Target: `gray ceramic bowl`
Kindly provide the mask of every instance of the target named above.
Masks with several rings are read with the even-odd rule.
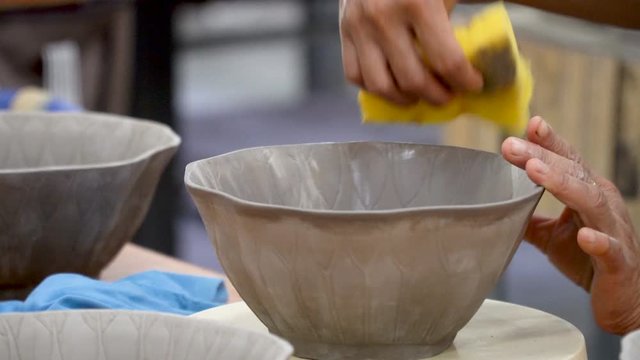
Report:
[[[293,343],[297,356],[315,359],[416,359],[437,354],[450,346],[457,332],[470,320],[494,286],[520,243],[525,227],[543,191],[529,180],[526,173],[504,161],[499,155],[460,148],[392,143],[344,143],[283,146],[248,149],[192,163],[187,166],[185,180],[217,250],[222,266],[244,300],[271,332]]]
[[[0,113],[0,215],[0,298],[22,298],[47,275],[60,272],[73,272],[96,276],[136,232],[147,212],[161,174],[180,143],[179,137],[167,127],[156,123],[115,116],[94,114]]]
[[[47,360],[149,360],[153,359],[184,360],[287,360],[292,352],[291,345],[271,335],[234,328],[211,321],[163,314],[125,311],[91,310],[0,315],[0,360],[24,360],[28,359]]]

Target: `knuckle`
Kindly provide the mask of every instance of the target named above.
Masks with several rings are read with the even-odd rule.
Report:
[[[597,180],[596,180],[601,187],[606,190],[609,190],[613,188],[617,189],[617,188],[610,180],[603,178],[598,177]]]
[[[575,162],[580,165],[584,164],[584,162],[582,156],[571,146],[567,144],[563,141],[563,145],[565,150],[568,155],[568,159]]]
[[[588,177],[588,173],[579,163],[575,162],[572,161],[569,170],[571,175],[572,175],[582,180]]]
[[[436,68],[439,73],[447,78],[451,78],[456,77],[463,71],[467,61],[463,54],[460,54],[448,57],[445,61],[440,61]]]
[[[615,194],[615,196],[617,196],[622,197],[622,196],[618,187],[611,181],[607,179],[597,176],[595,177],[594,177],[596,181],[599,185],[602,190],[610,194]]]
[[[577,163],[582,165],[583,163],[581,155],[576,151],[576,149],[563,138],[553,132],[544,140],[543,146],[549,150],[559,155]]]
[[[351,10],[341,17],[340,22],[340,28],[344,31],[353,31],[357,29],[362,22],[362,15],[358,9],[349,9]]]
[[[553,135],[547,137],[545,146],[550,150],[555,152],[561,155],[566,152],[567,148],[564,146],[563,142],[559,140],[557,136],[555,134],[551,134]]]
[[[446,104],[448,101],[448,99],[440,94],[432,91],[429,91],[424,95],[426,100],[433,105],[437,106],[441,106]]]
[[[604,192],[598,188],[596,188],[595,193],[593,197],[593,208],[597,210],[604,210],[608,208],[608,202]]]
[[[348,81],[356,85],[361,85],[362,83],[362,77],[359,71],[352,69],[354,68],[345,67],[344,70],[345,76]]]
[[[352,1],[347,3],[340,17],[339,25],[341,29],[351,30],[355,30],[359,28],[362,24],[364,20],[363,10],[361,5],[357,2]]]
[[[447,100],[440,97],[429,96],[426,100],[433,105],[438,106],[442,106],[446,104],[447,104]]]
[[[563,173],[560,177],[559,183],[558,183],[556,191],[561,194],[569,194],[571,190],[571,177],[568,173]]]
[[[555,165],[551,156],[549,156],[549,153],[543,149],[543,148],[536,144],[531,143],[527,143],[527,153],[530,157],[539,159],[541,161],[546,164],[553,167]]]
[[[420,0],[398,0],[398,4],[400,5],[402,9],[409,13],[415,13],[413,14],[420,12],[425,4],[425,2]]]
[[[399,86],[401,90],[406,92],[416,94],[422,92],[424,88],[425,84],[424,80],[423,80],[418,77],[408,75],[403,77],[403,79],[399,81]]]
[[[387,97],[396,95],[395,87],[391,81],[384,79],[386,80],[378,80],[374,81],[370,84],[367,85],[369,91],[375,94],[381,95]]]
[[[544,144],[546,148],[555,153],[579,164],[583,164],[583,160],[581,155],[577,152],[575,148],[571,145],[564,139],[558,135],[553,132],[547,139],[545,144]]]
[[[385,0],[370,0],[362,3],[362,7],[363,13],[365,17],[372,21],[373,25],[382,25],[386,22],[384,20],[388,18],[389,14],[393,12],[395,4],[393,1]]]

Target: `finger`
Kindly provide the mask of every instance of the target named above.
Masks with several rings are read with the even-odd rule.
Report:
[[[482,77],[465,56],[461,47],[455,38],[451,24],[445,6],[442,1],[408,1],[406,6],[412,6],[407,11],[411,18],[411,22],[419,43],[427,57],[429,64],[442,79],[455,90],[462,91],[481,91],[483,84]]]
[[[579,246],[585,253],[592,257],[596,270],[608,273],[615,273],[624,270],[625,260],[622,251],[622,247],[618,241],[611,236],[587,227],[583,227],[578,233],[577,240]]]
[[[538,145],[515,137],[510,137],[503,142],[502,149],[502,153],[506,160],[519,167],[524,168],[526,164],[530,159],[535,158],[539,159],[556,170],[563,173],[567,173],[579,179],[588,180],[588,175],[583,166],[562,156],[545,149]]]
[[[542,252],[546,254],[547,252],[548,244],[551,238],[552,232],[557,222],[553,219],[538,216],[534,215],[529,222],[525,234],[525,240],[533,245],[537,248]]]
[[[348,81],[359,87],[363,87],[364,84],[358,60],[357,53],[355,46],[349,36],[344,35],[346,36],[342,36],[342,40],[341,44],[342,48],[342,56],[343,68],[344,74]]]
[[[533,182],[544,187],[558,199],[566,205],[580,214],[586,224],[608,224],[612,220],[612,214],[609,208],[607,200],[602,190],[594,183],[587,183],[577,179],[570,174],[557,168],[553,168],[536,158],[532,158],[526,164],[525,169],[528,175]]]
[[[411,39],[410,34],[406,29],[401,26],[396,26],[392,23],[379,31],[382,47],[389,62],[392,72],[401,91],[415,97],[424,99],[433,104],[440,105],[447,103],[451,99],[452,95],[428,70],[422,61]]]
[[[449,102],[453,97],[452,92],[441,83],[432,72],[425,68],[426,70],[424,73],[425,81],[424,79],[425,86],[422,99],[423,98],[428,102],[434,105],[443,105]]]
[[[542,117],[536,116],[531,119],[527,128],[527,138],[533,143],[540,145],[541,147],[568,159],[583,164],[582,158],[576,150],[564,139],[557,134],[553,129]]]
[[[387,99],[400,105],[407,105],[415,102],[416,100],[405,95],[400,92],[393,78],[386,59],[382,51],[374,41],[369,36],[365,35],[354,39],[354,43],[356,48],[359,64],[363,79],[365,89],[372,93]]]

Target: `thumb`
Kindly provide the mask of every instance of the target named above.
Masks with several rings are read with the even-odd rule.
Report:
[[[579,230],[577,237],[577,242],[581,249],[593,259],[595,268],[600,271],[607,273],[615,273],[623,269],[625,261],[621,246],[619,241],[608,235],[587,227],[584,227]]]

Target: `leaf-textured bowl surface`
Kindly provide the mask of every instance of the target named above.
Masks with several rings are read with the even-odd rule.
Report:
[[[151,122],[110,115],[90,113],[65,114],[29,113],[0,113],[0,248],[0,298],[20,298],[45,277],[53,273],[72,272],[95,276],[135,234],[146,214],[160,176],[179,145],[181,139],[166,126]]]
[[[508,264],[521,240],[525,227],[543,191],[529,180],[525,172],[509,164],[496,154],[452,147],[394,143],[358,142],[276,146],[243,150],[192,163],[186,169],[185,182],[196,204],[226,272],[248,305],[272,332],[289,340],[298,356],[319,359],[415,359],[440,353],[450,345],[459,329],[473,316]]]
[[[115,360],[171,359],[192,360],[287,360],[292,351],[291,345],[274,336],[226,326],[216,322],[157,313],[150,313],[127,311],[93,310],[80,310],[0,315],[0,360],[24,360],[28,359],[47,360],[86,360],[90,359]]]

